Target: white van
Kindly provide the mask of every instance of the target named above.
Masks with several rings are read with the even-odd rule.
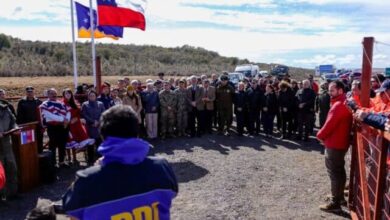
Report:
[[[245,77],[256,77],[259,72],[259,66],[251,64],[244,64],[236,67],[234,72],[238,72],[242,73]]]

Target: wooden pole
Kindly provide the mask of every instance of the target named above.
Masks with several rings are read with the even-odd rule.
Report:
[[[96,90],[99,95],[102,91],[101,90],[102,79],[101,70],[101,61],[100,56],[97,56],[96,59],[96,76],[95,74]]]
[[[373,57],[373,50],[374,38],[372,37],[365,37],[363,41],[363,58],[362,71],[361,92],[361,101],[362,107],[369,107],[370,99],[370,86],[371,88],[370,82],[372,71],[373,65],[372,67]]]

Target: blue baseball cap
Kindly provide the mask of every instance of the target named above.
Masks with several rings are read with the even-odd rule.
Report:
[[[380,88],[375,91],[377,93],[384,92],[389,89],[390,89],[390,79],[386,79],[382,84]]]

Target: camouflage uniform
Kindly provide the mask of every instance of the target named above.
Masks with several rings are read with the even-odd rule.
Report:
[[[159,94],[160,103],[161,111],[161,115],[160,119],[161,123],[161,134],[163,139],[167,134],[167,132],[169,136],[173,134],[173,130],[175,123],[175,117],[177,104],[177,100],[176,95],[173,91],[169,90],[161,90]],[[169,111],[168,107],[172,108]]]
[[[180,88],[175,90],[175,94],[177,99],[177,121],[176,126],[179,137],[180,136],[185,134],[185,131],[187,127],[188,121],[188,109],[187,92],[187,88],[181,89]]]

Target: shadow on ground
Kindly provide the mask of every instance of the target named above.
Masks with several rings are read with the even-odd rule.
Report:
[[[233,150],[239,150],[240,147],[247,147],[252,148],[258,151],[263,151],[267,148],[273,148],[275,149],[281,147],[293,150],[316,151],[322,154],[324,149],[313,136],[309,141],[298,141],[293,138],[287,139],[279,139],[277,133],[274,137],[268,138],[263,135],[253,136],[238,136],[232,132],[232,136],[212,135],[203,135],[202,137],[186,138],[177,138],[171,139],[150,141],[152,147],[151,154],[155,154],[164,153],[169,155],[173,155],[175,150],[183,150],[191,153],[196,146],[207,150],[217,151],[226,155]]]
[[[185,183],[199,179],[209,174],[209,171],[206,169],[197,165],[190,161],[179,161],[181,162],[176,162],[170,163],[173,169],[179,183]]]

